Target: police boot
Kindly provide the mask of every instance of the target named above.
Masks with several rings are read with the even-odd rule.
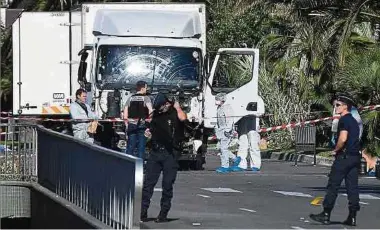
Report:
[[[140,221],[143,222],[147,222],[148,220],[147,210],[142,210],[140,216]]]
[[[167,214],[169,213],[160,211],[159,215],[158,216],[155,221],[157,223],[169,222],[168,221]]]
[[[356,226],[356,211],[351,211],[350,209],[349,214],[347,218],[343,223],[345,225],[352,226]]]
[[[312,220],[322,223],[327,225],[330,224],[330,216],[331,210],[325,209],[324,210],[324,211],[318,214],[311,214],[309,215]]]

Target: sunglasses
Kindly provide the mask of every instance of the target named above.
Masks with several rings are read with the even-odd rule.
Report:
[[[336,102],[335,107],[339,107],[343,105],[344,104],[338,103],[337,104]]]

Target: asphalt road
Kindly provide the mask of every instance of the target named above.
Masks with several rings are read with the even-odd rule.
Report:
[[[280,161],[263,160],[262,172],[244,172],[232,173],[225,175],[217,174],[214,170],[219,164],[218,156],[209,155],[207,159],[206,169],[202,171],[183,171],[179,172],[175,186],[172,207],[169,217],[172,221],[165,223],[156,223],[152,221],[141,224],[141,228],[156,228],[163,229],[172,228],[180,229],[191,228],[198,229],[213,228],[222,229],[272,228],[303,229],[336,228],[340,229],[349,228],[340,223],[347,217],[347,200],[344,187],[342,188],[331,217],[333,224],[326,226],[314,222],[308,217],[310,213],[319,213],[323,207],[309,204],[314,198],[325,194],[325,189],[329,167],[305,165],[301,163],[295,168],[292,163]],[[378,218],[380,214],[380,180],[373,178],[360,178],[361,200],[361,210],[358,215],[358,228],[375,229],[380,229],[380,222]],[[159,203],[161,195],[161,177],[153,195],[151,207],[148,213],[149,217],[156,217],[159,212]]]

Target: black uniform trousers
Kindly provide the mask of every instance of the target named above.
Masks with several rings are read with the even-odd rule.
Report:
[[[345,179],[345,186],[346,186],[349,203],[349,210],[354,211],[360,211],[359,199],[358,176],[358,172],[360,164],[361,155],[352,155],[338,154],[334,162],[333,163],[329,177],[327,188],[327,193],[324,200],[323,205],[324,209],[332,210],[335,204],[335,203],[342,180]]]
[[[152,150],[146,164],[146,174],[144,178],[144,181],[142,193],[142,211],[147,211],[150,205],[150,201],[154,191],[154,188],[157,183],[162,170],[163,173],[162,186],[162,195],[160,204],[161,208],[160,215],[166,217],[171,207],[171,200],[173,196],[173,185],[176,179],[177,173],[179,167],[176,159],[173,154],[169,153],[165,148],[159,148],[161,149]]]

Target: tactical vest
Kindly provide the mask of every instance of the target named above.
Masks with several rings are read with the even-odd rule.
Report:
[[[130,104],[128,108],[128,117],[134,119],[145,119],[149,117],[149,111],[145,104],[145,95],[137,94],[133,95],[132,95],[130,99]]]

